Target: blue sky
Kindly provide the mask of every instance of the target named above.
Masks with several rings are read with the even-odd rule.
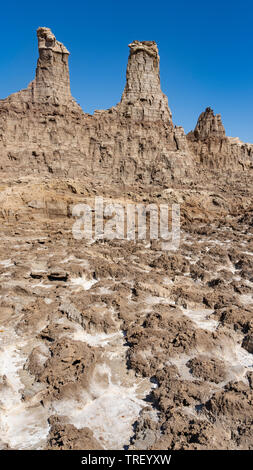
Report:
[[[109,1],[44,0],[40,2],[31,1],[16,1],[1,3],[1,23],[0,36],[1,40],[0,63],[0,97],[4,98],[9,94],[25,87],[33,79],[38,55],[37,50],[36,29],[40,26],[50,27],[59,41],[63,42],[70,52],[70,73],[72,94],[86,112],[92,113],[96,109],[107,109],[119,102],[124,87],[129,43],[135,39],[142,40],[154,40],[158,43],[160,54],[161,85],[163,92],[167,95],[175,124],[183,126],[186,132],[194,128],[199,115],[207,106],[211,106],[216,113],[221,113],[227,135],[236,136],[247,142],[253,142],[252,114],[253,110],[253,39],[252,29],[253,5],[252,0],[231,1],[165,1],[161,0]]]

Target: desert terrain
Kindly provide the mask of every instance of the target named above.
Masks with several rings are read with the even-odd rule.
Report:
[[[253,397],[253,220],[252,198],[253,146],[226,136],[221,117],[207,107],[191,133],[185,135],[183,128],[174,126],[167,98],[160,89],[158,46],[152,41],[130,43],[126,86],[119,104],[108,110],[97,111],[92,116],[84,112],[72,97],[69,84],[68,51],[47,28],[38,28],[39,56],[35,78],[27,88],[0,101],[0,199],[1,203],[0,290],[0,449],[49,449],[56,450],[79,449],[197,449],[252,449]],[[161,240],[143,239],[75,239],[73,235],[73,206],[84,203],[94,209],[95,197],[103,197],[104,202],[125,207],[130,204],[180,205],[180,246],[175,250],[165,250]]]

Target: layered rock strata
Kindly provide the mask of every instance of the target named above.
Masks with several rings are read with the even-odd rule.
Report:
[[[159,58],[157,46],[154,42],[142,42],[134,41],[130,46],[130,53],[127,71],[127,81],[121,102],[116,106],[106,111],[96,111],[93,116],[84,113],[71,96],[69,81],[68,58],[69,52],[55,37],[48,28],[39,28],[37,32],[39,53],[35,79],[27,88],[0,101],[0,161],[1,171],[5,173],[52,173],[58,176],[91,175],[104,179],[109,177],[113,180],[127,182],[141,181],[148,183],[180,178],[191,172],[193,164],[183,129],[174,129],[166,96],[162,92],[160,87]]]
[[[199,117],[197,124],[194,130],[187,135],[187,138],[192,151],[197,158],[197,161],[204,166],[212,169],[221,168],[226,168],[231,170],[246,169],[253,168],[253,145],[244,143],[236,138],[227,137],[225,131],[220,114],[215,115],[212,109],[209,106]]]
[[[210,137],[221,139],[225,137],[225,130],[221,118],[220,114],[215,115],[212,109],[209,106],[199,117],[197,124],[193,133],[197,140],[201,140],[202,141]]]
[[[37,32],[39,55],[36,72],[36,78],[33,84],[33,100],[36,102],[51,102],[55,104],[62,103],[68,103],[71,99],[69,72],[68,60],[69,52],[64,45],[57,41],[55,37],[52,33],[49,28],[38,28]]]
[[[31,105],[39,104],[56,105],[67,105],[75,108],[75,103],[71,95],[69,73],[68,58],[70,53],[63,44],[56,40],[54,35],[49,28],[39,27],[37,31],[39,57],[37,63],[35,78],[26,89],[9,96],[7,100],[1,100],[2,104],[5,101],[10,105],[16,103],[18,112],[19,106],[26,105],[25,108],[29,109]]]
[[[171,112],[168,106],[168,98],[162,93],[160,85],[160,73],[159,64],[160,60],[157,46],[154,41],[134,41],[129,45],[130,51],[126,76],[127,80],[120,104],[118,105],[118,109],[126,116],[138,121],[163,121],[172,124],[172,117]]]
[[[134,75],[128,76],[126,89],[118,106],[91,116],[84,113],[70,96],[67,64],[68,54],[47,29],[38,31],[40,54],[35,81],[25,90],[0,102],[0,161],[2,176],[0,191],[1,244],[0,253],[0,449],[25,450],[55,449],[204,450],[211,449],[252,450],[253,394],[253,256],[252,180],[247,167],[240,164],[239,149],[246,147],[239,140],[226,137],[220,119],[209,110],[202,116],[195,132],[186,137],[181,127],[173,127],[169,111],[158,86],[159,70],[152,54],[152,68],[145,70],[142,80],[146,77],[145,93],[141,96],[138,70],[136,92],[129,91],[134,85]],[[85,203],[95,210],[95,195],[104,197],[104,202],[123,206],[180,203],[181,225],[180,245],[176,251],[167,251],[160,240],[151,240],[147,230],[146,239],[77,239],[73,237],[72,206]],[[154,43],[138,43],[136,55],[130,50],[130,62],[146,55],[150,47],[156,51]],[[233,178],[227,178],[227,171],[199,171],[212,163],[216,169],[226,161],[235,172]],[[131,182],[123,194],[119,180]],[[230,157],[234,144],[238,150],[238,159]],[[193,170],[193,181],[184,177]],[[210,144],[211,152],[200,150]],[[153,99],[154,114],[148,104]],[[140,220],[139,234],[145,229]]]
[[[58,42],[49,28],[39,28],[37,32],[39,53],[35,78],[27,88],[0,101],[0,168],[3,175],[44,174],[58,176],[91,176],[102,180],[107,179],[125,184],[140,183],[165,185],[174,180],[179,182],[184,178],[194,178],[202,168],[217,170],[224,168],[237,171],[252,168],[253,146],[232,138],[226,137],[220,115],[215,115],[209,107],[200,117],[195,130],[186,137],[182,127],[174,127],[166,95],[162,93],[160,85],[159,60],[158,48],[154,41],[135,41],[129,45],[130,51],[127,69],[127,81],[120,103],[108,110],[96,111],[93,116],[85,113],[72,97],[70,89],[68,62],[69,52],[62,43]]]

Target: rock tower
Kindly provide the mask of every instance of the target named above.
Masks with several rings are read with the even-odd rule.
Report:
[[[199,117],[197,124],[194,131],[194,134],[197,139],[204,140],[207,138],[212,137],[218,138],[220,139],[225,137],[225,130],[222,122],[220,113],[215,115],[212,109],[209,106]]]
[[[56,40],[54,35],[49,28],[39,27],[37,32],[39,55],[36,71],[36,77],[32,84],[33,100],[36,102],[49,102],[53,104],[67,104],[71,99],[68,59],[69,52],[63,44]]]
[[[200,167],[243,169],[252,163],[253,146],[234,141],[225,136],[225,132],[220,115],[215,115],[209,107],[200,117],[195,130],[186,137],[182,127],[173,125],[167,97],[161,92],[158,48],[154,41],[133,41],[129,46],[130,50],[126,76],[126,83],[120,103],[107,110],[100,110],[91,115],[84,112],[71,95],[68,62],[69,53],[65,46],[57,40],[49,28],[39,27],[37,32],[39,55],[34,79],[25,90],[15,93],[0,102],[0,169],[3,175],[52,174],[56,176],[87,176],[101,180],[121,182],[128,184],[136,183],[166,185],[171,181],[181,181],[185,178],[194,176]]]
[[[130,49],[126,77],[126,84],[119,107],[124,116],[129,117],[137,121],[163,121],[172,122],[171,112],[168,106],[168,101],[166,96],[162,93],[160,83],[160,73],[159,64],[160,60],[157,45],[154,41],[134,41],[128,45]]]
[[[211,169],[226,168],[230,171],[241,169],[251,168],[253,160],[253,145],[244,143],[226,136],[225,128],[224,128],[220,114],[215,115],[212,109],[209,106],[205,111],[200,114],[195,129],[187,135],[189,146],[197,158],[197,161],[204,166]]]

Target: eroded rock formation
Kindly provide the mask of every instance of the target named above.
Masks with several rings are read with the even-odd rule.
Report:
[[[221,116],[220,114],[215,115],[212,109],[209,106],[199,117],[197,124],[194,131],[194,135],[197,140],[204,140],[211,137],[221,139],[225,137],[225,131],[224,127],[222,123]]]
[[[109,110],[95,112],[93,117],[84,113],[71,96],[69,84],[68,51],[54,36],[48,28],[38,28],[39,55],[35,80],[24,90],[0,101],[0,166],[3,173],[13,172],[17,174],[38,173],[75,176],[75,174],[96,176],[101,179],[109,177],[113,180],[127,182],[141,181],[147,183],[181,178],[191,173],[194,163],[182,128],[174,129],[166,96],[160,90],[159,59],[157,45],[153,42],[142,42],[134,41],[130,46],[130,53],[127,71],[127,83],[120,103]]]
[[[120,104],[118,105],[118,109],[126,116],[138,121],[165,121],[172,124],[172,117],[171,112],[168,106],[168,98],[162,93],[160,85],[160,75],[159,64],[160,60],[157,45],[154,41],[134,41],[129,45],[130,51],[126,76],[127,80]]]
[[[253,295],[253,233],[252,182],[250,172],[251,147],[226,136],[220,119],[209,108],[201,117],[194,132],[186,137],[182,127],[173,126],[166,98],[160,90],[158,47],[153,42],[131,43],[126,87],[121,102],[109,110],[95,112],[93,117],[84,113],[70,95],[67,52],[47,28],[39,28],[39,57],[35,79],[28,88],[0,102],[0,163],[2,174],[0,193],[1,243],[0,250],[0,436],[0,449],[150,449],[252,449],[253,355]],[[96,196],[102,196],[105,201],[126,207],[130,204],[180,204],[180,245],[175,252],[164,250],[160,239],[114,239],[78,240],[73,237],[73,205],[86,203],[94,211]],[[222,168],[236,170],[231,178]]]
[[[55,104],[68,103],[71,99],[68,60],[69,52],[64,45],[57,41],[55,37],[52,33],[49,28],[40,27],[37,31],[39,55],[36,72],[36,78],[33,84],[33,100],[36,102],[51,102]]]
[[[206,178],[192,184],[172,182],[168,190],[136,184],[124,196],[118,184],[112,185],[110,180],[99,185],[91,178],[81,178],[10,177],[1,183],[0,310],[0,396],[1,402],[0,425],[0,449],[121,449],[126,445],[133,449],[252,449],[253,391],[252,317],[253,313],[253,235],[252,182],[245,172],[227,184],[221,171],[219,178]],[[94,193],[113,203],[168,204],[180,202],[182,226],[180,248],[174,252],[161,251],[160,245],[144,240],[98,240],[90,244],[89,240],[75,240],[72,235],[73,220],[70,209],[75,204],[84,203],[94,207]]]
[[[39,53],[35,78],[27,88],[0,101],[0,169],[5,174],[12,173],[21,174],[40,173],[74,177],[77,173],[84,176],[91,175],[103,180],[109,177],[114,181],[129,183],[137,182],[166,184],[172,180],[180,180],[186,177],[194,177],[201,167],[215,169],[222,167],[239,170],[248,169],[252,164],[252,146],[227,137],[219,115],[215,115],[209,107],[200,117],[195,130],[186,137],[182,127],[174,127],[167,97],[162,93],[160,85],[159,60],[158,48],[154,41],[133,41],[130,46],[126,85],[120,103],[108,110],[96,111],[93,116],[85,113],[72,97],[70,90],[68,59],[69,53],[65,46],[57,40],[49,28],[39,28],[37,32]]]
[[[49,28],[39,27],[37,31],[39,57],[37,63],[35,79],[29,84],[28,88],[12,95],[7,98],[8,104],[16,103],[17,106],[26,104],[26,108],[33,104],[61,105],[67,105],[74,108],[75,103],[71,95],[68,60],[69,52],[63,44],[56,40],[54,35]]]
[[[196,155],[198,163],[211,169],[225,168],[231,170],[248,170],[253,167],[253,145],[242,143],[239,139],[227,137],[225,131],[220,114],[215,115],[212,109],[209,106],[199,117],[197,124],[194,130],[187,135],[188,141],[192,151]]]

